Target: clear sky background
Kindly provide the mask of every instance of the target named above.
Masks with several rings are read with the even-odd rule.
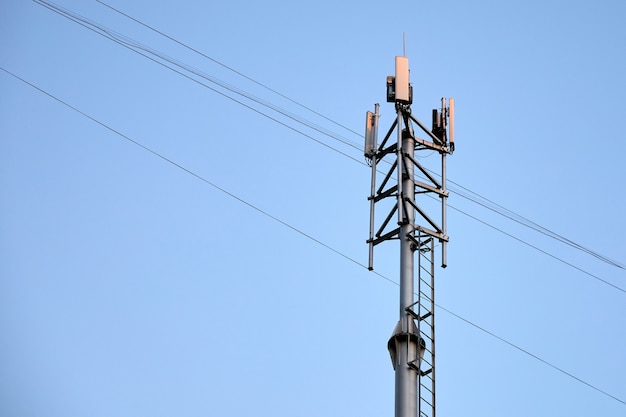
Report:
[[[376,249],[375,274],[366,270],[370,171],[363,163],[362,138],[365,112],[381,102],[381,129],[392,125],[394,106],[385,102],[385,78],[394,72],[394,56],[402,54],[404,32],[414,91],[413,114],[430,126],[430,112],[444,96],[456,98],[456,152],[449,159],[448,269],[437,268],[437,414],[444,416],[626,416],[626,262],[624,97],[626,93],[626,3],[622,1],[464,1],[391,3],[368,1],[112,1],[108,4],[205,54],[206,58],[94,1],[59,0],[59,5],[84,18],[83,26],[33,1],[4,0],[0,5],[0,151],[0,415],[13,417],[210,416],[393,416],[393,372],[386,345],[397,319],[399,250],[396,241]],[[89,22],[105,27],[161,63],[178,62],[177,73],[85,27]],[[534,230],[520,216],[617,262],[616,266]],[[424,153],[423,163],[436,162],[438,156]],[[279,96],[251,79],[285,95]]]

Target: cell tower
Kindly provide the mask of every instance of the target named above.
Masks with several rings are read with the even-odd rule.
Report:
[[[432,130],[428,128],[411,114],[413,91],[409,78],[408,58],[398,55],[395,60],[395,76],[387,76],[387,102],[395,103],[397,116],[379,146],[378,135],[379,103],[375,105],[374,113],[367,111],[364,154],[372,168],[370,202],[369,267],[372,271],[374,246],[389,240],[400,240],[400,297],[399,320],[388,343],[388,347],[395,373],[395,417],[435,417],[435,363],[434,256],[435,242],[439,243],[442,258],[441,267],[446,268],[446,246],[449,239],[446,233],[446,202],[448,195],[446,188],[446,157],[454,151],[454,99],[441,99],[441,110],[432,110]],[[415,153],[420,151],[437,152],[441,159],[439,175],[425,168],[415,157]],[[440,205],[440,217],[437,222],[422,209],[416,200],[416,196],[433,197]],[[376,226],[375,208],[386,204],[386,217]],[[376,179],[382,161],[388,157],[390,166],[381,181]],[[413,128],[414,123],[426,134],[424,139],[417,136]],[[417,258],[417,289],[414,275],[416,254]],[[397,142],[391,138],[395,130],[397,135]],[[397,221],[392,223],[395,214]]]

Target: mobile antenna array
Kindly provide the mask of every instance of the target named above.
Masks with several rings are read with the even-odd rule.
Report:
[[[387,102],[394,103],[397,116],[379,146],[378,138],[379,104],[375,104],[375,112],[367,111],[364,154],[371,168],[370,219],[368,270],[373,270],[374,247],[384,241],[400,240],[400,318],[387,344],[395,374],[395,417],[435,417],[435,364],[434,257],[435,241],[439,242],[441,250],[441,265],[444,269],[447,265],[446,245],[449,239],[446,233],[446,202],[448,195],[446,187],[446,157],[454,151],[454,99],[441,98],[441,109],[432,109],[432,126],[430,130],[411,113],[413,90],[409,78],[408,57],[398,55],[395,59],[395,76],[387,76]],[[416,195],[433,195],[439,198],[441,204],[439,221],[434,220],[416,203]],[[439,180],[415,158],[415,153],[420,151],[437,152],[441,159]],[[384,201],[393,206],[377,228],[376,223],[375,208]],[[393,160],[387,173],[379,183],[377,173],[381,161],[388,157]],[[419,138],[412,127],[414,123],[426,134],[425,138]],[[414,276],[416,251],[418,276],[416,292]],[[395,143],[391,138],[395,130],[397,135]],[[396,225],[391,221],[396,214]]]

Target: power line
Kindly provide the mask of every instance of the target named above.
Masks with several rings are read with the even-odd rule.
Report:
[[[0,70],[42,93],[50,98],[74,111],[151,154],[183,171],[228,196],[310,240],[318,244],[354,264],[367,270],[367,266],[307,233],[295,227],[253,204],[221,187],[209,180],[158,152],[124,134],[92,116],[12,72],[0,66]],[[617,397],[547,361],[525,349],[505,339],[440,305],[436,303],[437,307],[464,322],[480,330],[484,333],[508,345],[571,378],[626,406],[626,401]],[[376,275],[398,286],[400,284],[378,272],[374,271]]]
[[[621,269],[626,269],[626,266],[619,262],[603,255],[593,250],[575,242],[519,214],[514,212],[499,204],[453,181],[448,179],[448,181],[468,192],[491,204],[498,208],[490,207],[482,202],[456,191],[456,194],[475,203],[504,217],[519,224],[529,228],[558,241],[590,255],[608,264]]]
[[[438,309],[439,308],[460,320],[470,325],[496,339],[533,358],[548,366],[573,379],[605,395],[622,404],[626,405],[626,401],[623,400],[601,389],[594,385],[589,383],[557,366],[547,361],[525,349],[513,343],[508,341],[503,338],[484,328],[445,308],[437,304]]]
[[[194,78],[180,73],[162,62],[166,62],[218,86],[278,113],[296,122],[349,146],[354,146],[346,139],[314,123],[296,115],[284,109],[270,103],[207,74],[195,68],[166,55],[117,32],[69,10],[44,0],[32,0],[38,4],[47,8],[63,17],[76,23],[136,53],[145,57],[197,82]],[[214,91],[218,92],[205,84],[199,83]],[[244,104],[239,101],[235,100],[239,104]],[[147,53],[153,57],[147,57]],[[354,158],[346,154],[350,159]]]
[[[612,259],[561,235],[509,209],[449,179],[448,182],[475,196],[479,197],[481,201],[467,195],[462,192],[451,190],[460,196],[491,211],[528,228],[596,258],[601,261],[620,269],[626,270],[626,266],[620,262]],[[243,73],[196,49],[128,14],[100,0],[95,0],[99,3],[121,15],[166,38],[191,51],[217,64],[291,102],[360,137],[363,135],[307,106],[266,85]],[[360,151],[361,147],[353,142],[348,143],[343,140],[336,137],[325,132],[320,132],[338,140]],[[491,206],[482,202],[487,201]]]
[[[591,277],[621,292],[626,293],[626,289],[624,289],[581,268],[554,255],[511,234],[506,232],[455,207],[448,205],[453,209],[476,221],[501,233],[540,252],[554,259]]]
[[[232,92],[273,110],[295,121],[313,129],[325,135],[340,141],[344,144],[348,143],[313,124],[288,112],[236,88],[207,75],[196,69],[180,62],[157,51],[73,12],[43,0],[32,0],[64,17],[162,66],[174,72],[259,114],[287,128],[360,164],[365,165],[365,163],[288,124],[222,92],[185,73],[165,64],[164,61]],[[595,275],[525,241],[499,229],[453,206],[448,205],[453,209],[518,241],[565,264],[625,293],[625,290]],[[474,199],[457,192],[462,197],[488,208]]]
[[[110,9],[143,26],[193,52],[219,65],[252,82],[285,99],[342,128],[350,132],[360,136],[360,134],[352,129],[332,119],[309,107],[293,99],[239,71],[200,51],[143,22],[100,0],[95,0],[99,3]]]
[[[364,164],[363,162],[340,150],[335,148],[300,130],[241,101],[236,99],[221,91],[206,84],[199,80],[164,63],[160,59],[202,78],[223,88],[280,113],[323,134],[328,134],[303,121],[283,110],[237,89],[211,77],[191,67],[185,65],[165,55],[153,50],[85,18],[53,4],[42,0],[33,0],[33,1],[70,20],[130,50],[206,88],[275,122],[297,133],[358,163]]]

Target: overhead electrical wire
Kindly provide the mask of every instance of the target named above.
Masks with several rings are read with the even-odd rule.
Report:
[[[552,258],[597,280],[625,294],[626,290],[600,277],[577,266],[553,254],[527,242],[522,239],[517,237],[478,218],[453,206],[448,206],[453,209],[478,222],[503,234],[548,256]]]
[[[487,204],[462,194],[456,191],[456,194],[500,215],[523,226],[527,227],[551,238],[590,255],[605,263],[626,271],[626,266],[620,262],[612,259],[561,235],[493,201],[449,179],[448,181],[494,206],[495,207],[491,207]]]
[[[367,266],[307,233],[251,203],[182,165],[155,150],[128,136],[47,91],[12,72],[0,66],[0,70],[52,99],[136,146],[179,169],[239,202],[321,246],[362,268],[368,269]],[[533,358],[561,373],[626,406],[626,401],[584,380],[517,345],[493,333],[452,311],[438,304],[434,304],[438,308],[488,335]],[[395,285],[399,285],[397,282],[376,271],[372,271],[379,277]]]
[[[168,39],[189,50],[207,59],[260,86],[310,112],[348,131],[357,135],[361,135],[359,133],[348,127],[305,105],[254,79],[208,55],[186,44],[147,24],[100,0],[96,0],[97,2],[114,11]]]
[[[33,1],[78,24],[148,59],[225,97],[306,137],[311,140],[336,152],[354,161],[364,165],[362,161],[344,152],[325,143],[302,131],[297,129],[274,117],[267,114],[208,85],[197,79],[166,64],[166,62],[232,92],[279,113],[322,134],[326,135],[345,144],[355,147],[345,140],[319,127],[304,119],[294,115],[278,107],[207,75],[200,71],[176,60],[84,17],[45,0],[33,0]],[[527,242],[486,223],[451,205],[447,205],[452,208],[474,220],[489,226],[493,229],[517,240],[532,248],[580,271],[593,278],[625,293],[626,290],[595,275]],[[472,198],[457,192],[462,197],[488,208],[490,208]],[[156,29],[150,28],[160,34]],[[505,216],[515,221],[512,217]],[[228,67],[231,70],[240,73]]]
[[[480,206],[521,225],[594,257],[603,262],[626,271],[626,266],[620,262],[612,259],[561,235],[477,193],[447,178],[448,182],[479,198],[479,200],[449,186],[450,191]],[[121,15],[185,48],[260,86],[277,95],[318,116],[360,137],[362,134],[299,102],[255,79],[185,43],[126,13],[100,0],[96,0],[97,2]],[[346,138],[338,138],[333,135],[329,136],[360,151],[361,146],[351,141],[346,142]],[[328,135],[328,131],[323,132],[319,132]]]
[[[345,144],[349,146],[348,140],[286,110],[272,104],[244,91],[212,77],[205,73],[125,36],[117,32],[58,5],[44,0],[32,0],[36,3],[114,42],[201,85],[280,124],[302,134],[308,138],[341,154],[357,162],[362,162],[357,159],[286,124],[273,117],[269,116],[255,108],[229,96],[223,92],[211,87],[195,78],[165,64],[166,62],[198,77],[260,105],[268,108],[294,121]]]

